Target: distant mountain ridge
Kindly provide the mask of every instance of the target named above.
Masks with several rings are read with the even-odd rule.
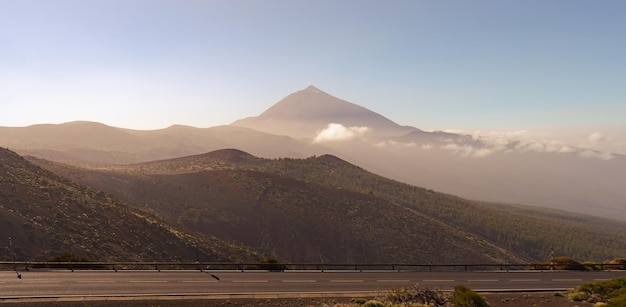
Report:
[[[275,157],[282,156],[305,157],[318,151],[309,144],[304,144],[286,136],[274,135],[242,127],[226,126],[219,126],[208,128],[201,128],[179,125],[157,130],[136,130],[114,127],[95,122],[78,121],[61,124],[46,124],[23,127],[0,127],[0,145],[11,149],[23,155],[31,155],[72,164],[86,165],[123,164],[133,163],[192,155],[225,148],[240,148],[264,157]]]

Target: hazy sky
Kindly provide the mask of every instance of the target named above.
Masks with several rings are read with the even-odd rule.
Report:
[[[239,118],[257,115],[290,93],[313,85],[335,96],[368,108],[402,124],[429,130],[461,129],[465,131],[539,131],[584,144],[595,142],[597,147],[626,153],[626,1],[530,0],[459,1],[431,0],[391,1],[313,1],[235,0],[215,1],[101,0],[0,0],[0,127],[87,120],[133,129],[155,129],[177,124],[206,127],[230,123]]]

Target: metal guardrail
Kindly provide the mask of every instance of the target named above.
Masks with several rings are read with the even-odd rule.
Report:
[[[66,269],[70,270],[79,269],[108,270],[127,270],[132,269],[155,270],[179,269],[196,270],[268,270],[273,271],[296,270],[352,270],[356,271],[371,270],[416,271],[462,271],[495,270],[505,271],[512,270],[625,270],[624,264],[610,264],[602,263],[567,265],[532,263],[510,264],[409,264],[405,263],[365,264],[325,263],[240,263],[218,262],[111,262],[60,262],[38,261],[22,261],[8,262],[0,262],[0,268],[11,270],[50,269]]]

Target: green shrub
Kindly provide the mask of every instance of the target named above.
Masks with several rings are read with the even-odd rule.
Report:
[[[608,302],[612,300],[619,301],[624,297],[626,297],[626,277],[619,278],[601,282],[591,283],[586,283],[576,288],[569,296],[572,301],[586,301],[591,303],[604,302]]]
[[[581,292],[571,292],[568,296],[570,300],[577,302],[579,302],[585,300],[585,293]]]
[[[598,295],[602,297],[607,297],[613,292],[622,288],[626,287],[626,277],[622,277],[620,278],[614,279],[606,281],[593,283],[585,283],[579,287],[579,291],[588,292],[586,293],[594,294]]]
[[[489,305],[479,294],[473,291],[467,287],[462,285],[458,285],[454,287],[454,291],[451,300],[452,304],[456,307],[488,307]]]
[[[603,267],[606,269],[613,270],[626,270],[626,259],[622,258],[617,258],[610,261],[607,261],[603,263]]]
[[[565,256],[561,257],[557,257],[553,258],[549,261],[549,264],[554,266],[554,269],[561,270],[584,270],[585,266],[579,262],[569,257],[563,257]]]
[[[622,307],[626,306],[626,294],[624,295],[623,295],[609,299],[605,306],[608,307]]]
[[[609,293],[607,297],[610,298],[624,296],[626,296],[626,286],[622,286],[621,288],[615,290],[610,293]]]
[[[366,303],[367,301],[367,299],[363,298],[353,298],[352,297],[351,302],[355,304],[362,305]]]

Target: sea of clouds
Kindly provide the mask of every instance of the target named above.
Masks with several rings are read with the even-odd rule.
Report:
[[[465,157],[483,158],[496,153],[526,153],[530,152],[560,154],[574,154],[583,158],[594,158],[604,160],[610,160],[615,157],[614,153],[593,149],[603,143],[610,142],[610,138],[598,132],[591,133],[585,142],[575,145],[571,145],[564,141],[553,139],[553,136],[544,133],[532,132],[528,130],[504,131],[474,131],[470,132],[459,130],[447,130],[443,132],[469,136],[473,142],[460,142],[453,138],[443,139],[438,143],[433,143],[402,142],[390,140],[376,143],[377,146],[390,146],[398,148],[419,148],[423,150],[441,149]],[[313,143],[344,142],[359,139],[364,139],[372,129],[365,127],[348,127],[338,123],[330,123],[325,128],[320,130],[314,139]]]

